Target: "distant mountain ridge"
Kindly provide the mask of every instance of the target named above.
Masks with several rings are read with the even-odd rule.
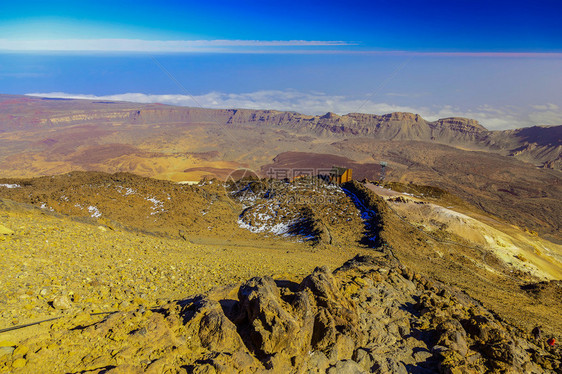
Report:
[[[475,120],[458,117],[445,118],[434,121],[427,121],[418,114],[398,112],[381,115],[357,113],[342,115],[331,113],[317,116],[273,110],[227,109],[211,109],[169,106],[160,104],[142,104],[119,102],[104,102],[85,100],[52,100],[23,96],[0,95],[0,132],[26,128],[30,129],[45,126],[61,126],[74,125],[93,121],[152,124],[162,123],[169,124],[213,123],[228,127],[246,127],[251,126],[298,131],[299,134],[330,138],[370,137],[379,140],[411,140],[437,143],[465,149],[486,151],[514,157],[541,167],[562,170],[562,126],[539,126],[503,131],[489,131]]]
[[[493,152],[515,157],[548,168],[561,170],[562,140],[562,126],[537,126],[512,130],[491,131],[479,124],[476,120],[458,117],[445,118],[434,121],[427,121],[418,114],[398,112],[383,115],[352,113],[342,116],[332,113],[316,116],[309,116],[290,112],[242,110],[231,110],[232,116],[227,120],[228,124],[257,124],[307,130],[319,136],[359,136],[374,137],[380,140],[410,140],[431,142]]]
[[[269,175],[277,169],[310,168],[320,167],[313,160],[320,160],[324,166],[349,162],[357,178],[375,180],[380,177],[380,161],[387,161],[386,179],[392,181],[432,185],[449,191],[490,213],[522,227],[527,227],[562,243],[560,232],[562,191],[561,138],[562,126],[528,128],[490,132],[474,120],[462,118],[445,118],[430,122],[413,113],[393,113],[382,115],[353,113],[341,116],[333,113],[315,116],[271,110],[185,108],[165,105],[83,100],[55,100],[32,97],[0,95],[0,178],[22,178],[62,174],[74,171],[128,172],[147,177],[178,182],[217,178],[225,180],[234,169],[247,168]]]

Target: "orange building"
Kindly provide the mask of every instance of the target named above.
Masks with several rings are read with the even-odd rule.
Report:
[[[330,172],[330,182],[338,184],[340,184],[351,181],[352,179],[352,169],[350,169],[342,167],[338,167],[334,166]]]

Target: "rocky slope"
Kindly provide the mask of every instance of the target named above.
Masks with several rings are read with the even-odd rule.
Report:
[[[525,161],[535,163],[539,162],[544,167],[558,170],[562,169],[562,126],[550,127],[536,127],[504,131],[493,134],[487,142],[492,149],[509,149],[509,155],[513,156]]]
[[[357,181],[339,187],[301,177],[292,183],[259,179],[236,180],[225,183],[206,181],[190,186],[131,175],[77,172],[67,175],[7,181],[0,186],[1,195],[14,200],[0,200],[0,317],[0,371],[15,372],[238,372],[436,372],[556,372],[560,366],[560,352],[545,343],[549,337],[559,338],[562,324],[558,316],[562,307],[557,277],[562,267],[552,260],[550,272],[539,273],[534,267],[562,252],[512,226],[492,244],[472,238],[468,230],[481,222],[496,226],[495,219],[458,198],[434,187],[394,184],[392,194],[403,188],[411,202],[385,199]],[[512,253],[504,247],[517,238],[534,244]],[[465,220],[466,225],[445,225],[452,214]],[[423,209],[419,215],[408,204],[432,209],[432,217]],[[472,221],[453,210],[475,216]],[[57,319],[29,326],[25,325],[51,318]],[[529,335],[539,324],[542,332]]]
[[[0,329],[56,316],[66,312],[86,312],[90,313],[122,309],[132,305],[157,306],[162,300],[182,298],[189,294],[199,293],[221,285],[233,283],[257,275],[303,276],[319,264],[339,266],[359,249],[348,248],[333,250],[319,246],[312,248],[306,243],[263,238],[246,230],[246,238],[227,237],[223,235],[205,236],[164,237],[123,228],[119,225],[108,226],[102,221],[88,217],[72,217],[0,198]],[[56,305],[55,300],[66,300],[66,306]],[[0,336],[0,341],[7,338],[5,333]]]
[[[208,236],[241,239],[253,233],[256,239],[279,235],[301,241],[325,242],[336,245],[354,241],[361,236],[362,221],[353,203],[338,187],[317,179],[300,179],[293,184],[276,180],[254,180],[226,183],[216,180],[203,181],[193,185],[182,184],[142,177],[127,173],[74,172],[69,174],[28,179],[0,179],[0,197],[32,205],[47,212],[54,212],[95,222],[110,229],[119,228],[166,237],[182,238],[188,240],[196,236]]]
[[[489,132],[473,120],[452,118],[429,122],[417,115],[406,113],[395,113],[383,115],[360,114],[311,116],[288,112],[241,110],[212,110],[166,106],[80,100],[59,100],[14,96],[0,96],[0,177],[29,177],[60,174],[76,171],[129,172],[144,176],[174,181],[196,181],[215,177],[224,180],[233,170],[243,167],[268,175],[271,168],[312,168],[345,164],[353,168],[356,178],[378,179],[380,175],[380,161],[388,162],[387,180],[428,184],[451,191],[488,212],[554,240],[562,240],[560,234],[562,187],[559,167],[561,147],[560,132],[562,127],[537,127],[499,132]]]
[[[465,295],[424,277],[385,257],[355,257],[333,273],[326,267],[319,267],[298,283],[263,277],[253,278],[239,285],[170,303],[154,309],[134,308],[100,317],[85,313],[51,322],[51,328],[19,343],[4,342],[0,359],[0,371],[24,372],[155,373],[235,373],[277,372],[291,373],[407,373],[484,373],[516,372],[551,373],[560,372],[562,358],[558,348],[546,345],[540,333],[531,336],[509,325]]]
[[[459,150],[444,145],[434,144],[429,148],[427,143],[408,141],[379,141],[375,142],[363,139],[355,139],[336,143],[333,146],[349,152],[364,152],[371,155],[371,160],[388,160],[387,180],[434,186],[449,191],[485,211],[520,227],[535,231],[544,236],[559,243],[562,239],[560,222],[562,222],[562,174],[557,170],[539,169],[514,159],[491,153]]]

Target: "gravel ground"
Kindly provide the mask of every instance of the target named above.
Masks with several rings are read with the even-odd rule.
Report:
[[[163,238],[77,222],[43,213],[35,209],[27,211],[0,211],[0,224],[14,231],[14,235],[0,235],[0,251],[2,258],[0,265],[0,329],[60,315],[84,312],[99,312],[128,309],[140,305],[155,306],[165,300],[176,299],[204,292],[217,286],[234,283],[254,276],[267,275],[297,278],[307,274],[320,264],[336,267],[359,251],[326,246],[313,248],[308,244],[286,242],[275,238],[255,241],[225,240],[218,238],[193,238],[191,242],[180,239]]]

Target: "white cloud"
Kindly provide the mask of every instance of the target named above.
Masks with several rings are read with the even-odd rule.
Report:
[[[559,108],[559,106],[555,104],[551,103],[546,103],[548,104],[538,105],[533,105],[532,108],[533,108],[540,111],[554,110],[558,110]]]
[[[431,57],[513,58],[562,58],[562,53],[556,52],[460,52],[393,50],[338,48],[340,47],[352,47],[362,44],[358,42],[331,40],[230,40],[226,39],[206,40],[154,40],[114,38],[79,39],[75,38],[63,39],[16,39],[0,38],[0,51],[51,51],[68,52],[72,51],[81,52],[129,52],[166,53],[175,52],[238,53],[288,53],[327,54],[347,54]],[[334,47],[329,49],[316,47]]]
[[[445,104],[445,106],[433,108],[433,112],[425,118],[427,119],[434,120],[439,118],[452,117],[459,117],[470,118],[476,120],[485,127],[490,130],[500,130],[527,126],[531,125],[522,117],[513,112],[509,113],[503,109],[492,107],[488,105],[475,107],[474,109],[463,109]]]
[[[130,93],[100,96],[77,94],[71,94],[59,92],[45,93],[31,93],[27,95],[45,97],[102,100],[129,101],[143,103],[159,103],[183,106],[198,106],[206,108],[272,109],[286,111],[293,111],[305,114],[323,114],[327,112],[334,112],[340,114],[344,114],[352,112],[373,113],[387,113],[399,111],[404,112],[420,112],[418,108],[382,103],[378,103],[368,100],[350,99],[343,96],[331,95],[316,92],[312,93],[306,93],[294,91],[264,90],[248,93],[242,93],[238,94],[214,92],[196,96],[176,94],[162,95],[153,95],[138,93]]]
[[[125,101],[143,103],[158,103],[174,105],[209,108],[268,109],[286,111],[292,111],[312,115],[322,114],[329,112],[344,114],[356,112],[380,114],[395,112],[409,112],[419,114],[426,119],[431,121],[447,117],[463,117],[475,119],[488,129],[495,130],[548,124],[553,125],[562,123],[562,111],[555,110],[536,112],[530,110],[526,112],[521,108],[505,107],[500,108],[484,105],[469,109],[449,105],[425,107],[421,106],[407,106],[362,99],[352,98],[336,95],[329,95],[319,92],[309,92],[270,90],[263,90],[249,93],[230,93],[212,92],[196,96],[176,94],[160,95],[154,95],[139,93],[128,93],[102,96],[78,94],[70,94],[61,92],[41,93],[31,93],[27,95],[55,98]]]
[[[272,41],[260,40],[153,40],[131,39],[59,39],[37,40],[22,40],[0,39],[0,50],[19,51],[93,51],[116,52],[217,52],[242,51],[246,49],[282,47],[296,48],[305,47],[334,46],[342,46],[353,45],[353,43],[342,41],[289,40],[276,40]]]
[[[562,111],[542,111],[540,112],[532,112],[529,114],[529,118],[533,123],[543,125],[562,125]]]

